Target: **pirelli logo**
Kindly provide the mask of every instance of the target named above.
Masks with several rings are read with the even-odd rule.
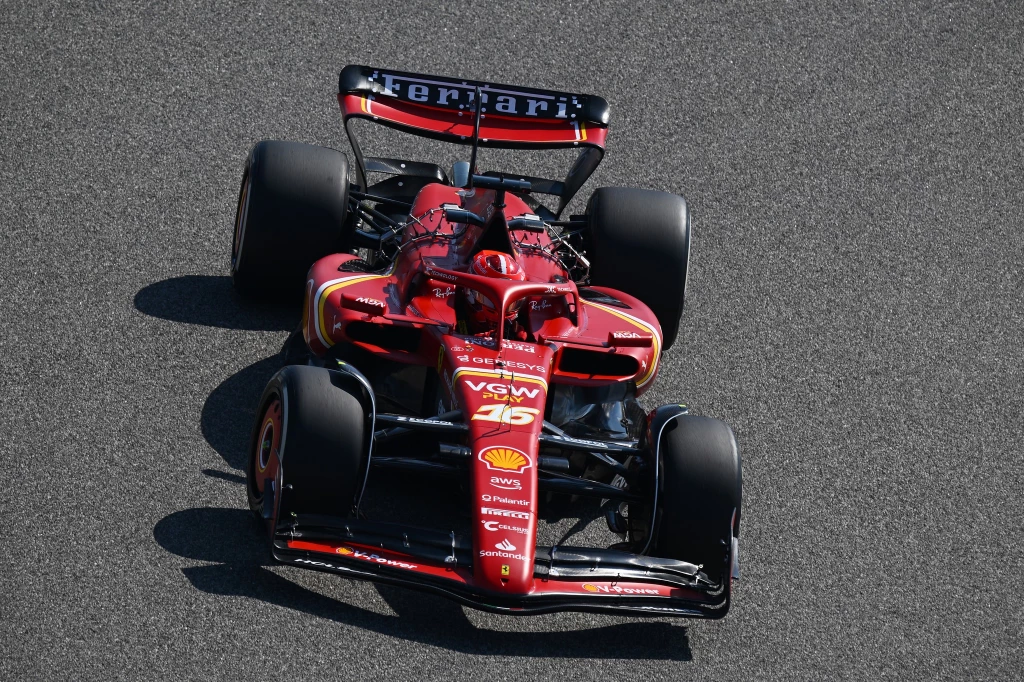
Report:
[[[502,509],[496,508],[482,507],[480,512],[484,515],[496,516],[500,517],[522,519],[530,519],[530,513],[528,512]]]

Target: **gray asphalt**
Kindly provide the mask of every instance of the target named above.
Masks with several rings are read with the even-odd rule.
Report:
[[[765,2],[545,4],[351,1],[342,3],[156,4],[5,2],[0,17],[0,234],[2,430],[0,441],[0,679],[709,679],[1020,679],[1024,665],[1022,395],[1024,140],[1024,11],[1020,3]],[[350,62],[603,94],[613,109],[606,162],[587,186],[632,185],[685,193],[695,227],[689,297],[679,344],[669,351],[650,404],[681,399],[734,425],[744,455],[743,575],[731,614],[720,622],[664,621],[571,614],[519,619],[481,614],[429,596],[269,565],[246,511],[241,460],[256,401],[297,310],[249,306],[233,296],[226,274],[238,180],[247,149],[262,137],[344,146],[334,95],[338,70]],[[433,147],[411,143],[410,156],[424,159]]]

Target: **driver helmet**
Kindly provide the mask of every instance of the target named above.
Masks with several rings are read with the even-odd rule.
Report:
[[[526,275],[523,269],[511,255],[502,252],[490,250],[483,250],[474,256],[470,266],[470,272],[477,275],[516,281],[525,281]],[[467,289],[467,298],[471,309],[479,322],[496,325],[500,314],[495,304],[478,291]],[[513,320],[517,315],[524,299],[519,299],[510,305],[506,316],[506,320]]]

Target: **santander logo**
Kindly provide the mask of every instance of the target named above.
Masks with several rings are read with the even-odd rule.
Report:
[[[508,552],[513,552],[517,550],[516,546],[512,545],[506,538],[502,542],[495,545],[496,549]]]

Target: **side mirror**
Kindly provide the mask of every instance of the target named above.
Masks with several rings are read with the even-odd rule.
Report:
[[[463,161],[458,161],[453,164],[451,173],[452,183],[453,187],[466,188],[469,182],[470,166],[469,162]]]

